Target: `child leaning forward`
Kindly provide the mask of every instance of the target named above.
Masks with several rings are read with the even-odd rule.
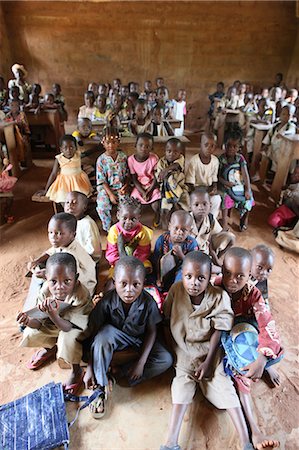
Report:
[[[170,325],[166,329],[168,340],[173,342],[176,356],[176,374],[173,380],[171,389],[172,397],[172,410],[166,445],[161,446],[159,450],[180,450],[178,439],[183,419],[188,406],[193,400],[198,385],[204,396],[217,408],[227,410],[238,432],[244,450],[252,449],[245,421],[239,400],[230,377],[225,375],[219,351],[219,344],[222,331],[229,331],[233,323],[233,313],[228,295],[223,290],[210,286],[211,268],[211,261],[209,257],[201,252],[195,251],[186,255],[182,268],[182,280],[171,287],[164,305],[164,313],[166,321]]]

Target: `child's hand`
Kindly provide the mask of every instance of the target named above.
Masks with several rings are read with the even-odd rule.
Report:
[[[118,250],[120,254],[124,252],[125,242],[125,240],[124,235],[120,232],[117,238],[117,242]]]
[[[131,366],[128,371],[128,373],[130,380],[138,380],[143,375],[144,367],[144,363],[138,360],[138,361]]]
[[[245,196],[246,200],[249,200],[251,198],[251,194],[249,190],[245,190]]]
[[[183,260],[185,256],[182,250],[182,248],[179,244],[175,244],[172,249],[172,253],[180,259]]]
[[[119,204],[118,203],[118,199],[116,195],[112,193],[110,195],[109,193],[109,198],[111,203],[115,205]]]
[[[32,272],[33,274],[33,271],[37,264],[36,263],[34,260],[30,260],[27,264],[27,270]]]
[[[103,292],[99,292],[101,293],[94,295],[93,299],[92,297],[92,302],[95,307],[96,305],[104,296]]]
[[[211,374],[211,369],[210,364],[206,361],[205,361],[201,363],[195,371],[195,378],[199,379],[197,380],[201,380],[204,378],[210,378]]]
[[[26,313],[22,312],[19,312],[16,318],[16,320],[20,325],[24,325],[27,326],[29,322],[30,318],[29,317]]]
[[[33,274],[38,278],[46,279],[46,269],[44,268],[45,269],[40,269],[39,265],[38,267],[37,265],[32,271]]]
[[[165,170],[162,170],[158,176],[158,181],[160,182],[164,181],[163,180],[167,175],[168,174],[168,170],[167,169],[163,169]]]
[[[120,189],[119,190],[119,194],[121,195],[125,195],[127,191],[128,187],[128,184],[124,184],[124,186]]]
[[[242,371],[247,371],[246,375],[244,375],[248,378],[251,378],[254,382],[262,377],[267,360],[267,358],[263,355],[259,353],[257,360],[252,363],[251,363],[245,367],[241,368]]]
[[[58,312],[58,304],[57,300],[52,298],[53,297],[48,297],[43,301],[41,305],[38,306],[41,311],[46,313],[56,315]]]

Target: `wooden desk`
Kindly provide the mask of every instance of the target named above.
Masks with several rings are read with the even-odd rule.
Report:
[[[102,131],[106,124],[106,121],[96,121],[92,122],[92,129],[97,132],[97,133]],[[172,128],[173,129],[180,128],[182,120],[172,119],[168,119],[170,120],[166,120],[163,122],[168,122]],[[124,120],[126,121],[122,121],[121,124],[122,126],[126,126],[128,125],[130,121],[128,120]]]
[[[5,126],[3,130],[4,132],[5,139],[8,153],[8,156],[9,160],[13,167],[12,170],[12,175],[18,178],[20,177],[21,173],[21,171],[17,155],[17,148],[14,129],[14,124],[10,124]]]
[[[221,150],[222,149],[224,138],[225,127],[226,123],[229,123],[238,122],[239,118],[239,110],[227,109],[226,110],[225,117],[223,121],[223,122],[218,129],[217,136],[217,148],[218,146]],[[223,114],[221,111],[219,114]]]
[[[43,110],[36,114],[32,110],[26,111],[26,116],[27,116],[30,127],[39,126],[43,126],[48,127],[51,131],[46,134],[46,144],[55,145],[58,152],[60,139],[65,133],[64,126],[61,125],[61,121],[60,116],[58,110],[54,109],[50,109],[48,110]]]
[[[299,159],[299,134],[293,135],[288,135],[280,137],[282,140],[280,148],[280,157],[278,161],[277,170],[271,187],[271,191],[269,196],[278,202],[280,197],[282,187],[286,182],[291,162],[295,159]]]
[[[256,169],[256,163],[259,157],[261,149],[262,141],[265,135],[273,126],[273,124],[251,123],[250,122],[250,126],[255,129],[254,144],[253,151],[253,155],[250,167],[250,173],[252,176],[255,175]]]

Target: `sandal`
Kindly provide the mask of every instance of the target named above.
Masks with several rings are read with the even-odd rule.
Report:
[[[169,447],[165,445],[161,445],[163,446],[160,446],[160,450],[181,450],[181,447],[178,445],[174,445],[176,446]]]
[[[94,419],[98,419],[102,418],[105,414],[105,402],[107,399],[107,392],[106,388],[98,388],[99,392],[99,394],[89,405],[89,409],[91,414]],[[100,409],[102,411],[97,411]]]
[[[43,353],[45,349],[40,349],[32,355],[31,359],[27,362],[26,367],[31,370],[33,370],[37,369],[51,359],[54,359],[56,355],[57,350],[57,346],[55,346],[50,349],[47,350],[46,353],[41,354]]]
[[[79,391],[80,391],[83,385],[83,383],[84,371],[82,370],[81,372],[79,381],[75,383],[68,385],[63,384],[63,392],[67,394],[76,395],[77,395]]]

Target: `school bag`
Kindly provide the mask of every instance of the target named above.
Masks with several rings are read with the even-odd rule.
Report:
[[[69,429],[75,422],[80,411],[86,407],[96,398],[101,394],[101,390],[95,390],[90,397],[86,396],[77,396],[69,394],[65,394],[61,383],[50,382],[46,385],[25,396],[7,404],[0,406],[0,448],[4,450],[47,450],[62,446],[67,450],[70,440]],[[68,423],[66,414],[65,401],[84,401],[84,404],[78,408],[76,415],[72,422]]]
[[[240,169],[240,164],[238,163],[234,163],[225,168],[225,169],[223,173],[223,178],[229,182],[237,183],[235,185],[235,186],[227,188],[227,191],[229,195],[233,200],[238,202],[246,200],[245,195],[245,187],[241,180],[243,180],[242,173]]]
[[[269,217],[268,219],[268,223],[271,227],[275,228],[286,227],[293,224],[295,217],[296,219],[296,214],[284,204],[283,204],[277,208]]]

